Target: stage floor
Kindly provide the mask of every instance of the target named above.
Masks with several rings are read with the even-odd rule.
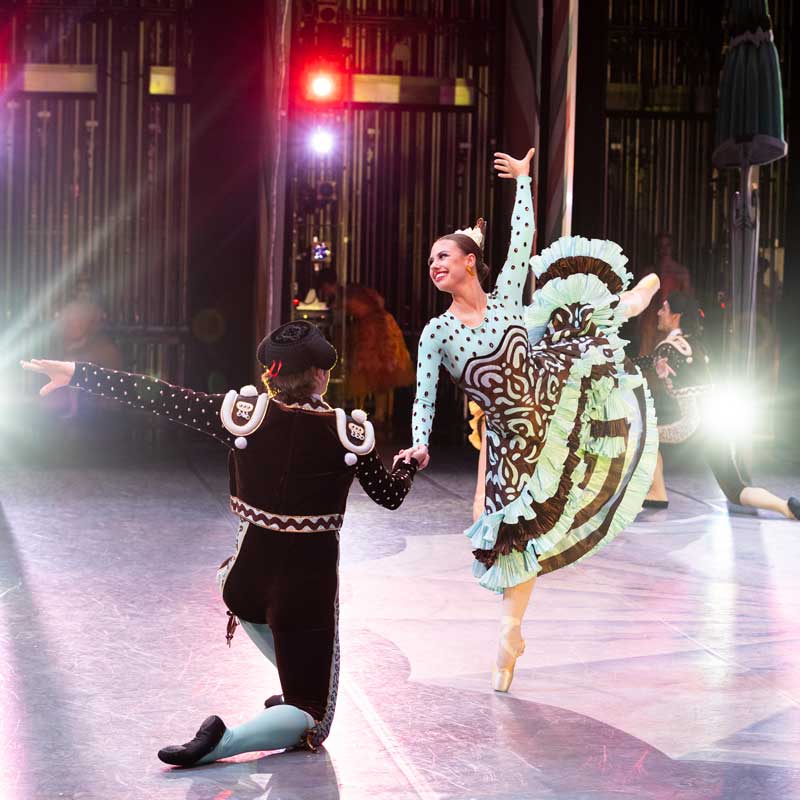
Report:
[[[466,450],[440,449],[399,512],[382,510],[354,488],[342,537],[342,683],[332,735],[321,752],[250,755],[192,770],[169,769],[155,758],[159,747],[189,739],[210,712],[235,725],[257,712],[266,696],[279,690],[276,673],[239,630],[229,650],[224,640],[226,617],[214,584],[215,568],[232,550],[236,525],[227,510],[225,453],[189,444],[175,457],[137,455],[120,467],[109,452],[100,464],[0,466],[0,793],[2,800],[174,800],[278,800],[545,799],[774,800],[800,797],[800,525],[772,515],[731,516],[708,472],[667,476],[673,499],[668,511],[644,512],[631,528],[595,557],[540,580],[523,630],[528,644],[509,695],[496,695],[488,687],[499,617],[498,598],[478,587],[470,575],[471,553],[461,531],[469,522],[475,456]],[[798,463],[787,459],[770,462],[758,475],[760,483],[782,494],[800,491]]]

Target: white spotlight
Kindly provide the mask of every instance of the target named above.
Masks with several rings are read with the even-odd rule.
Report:
[[[310,139],[310,146],[313,151],[320,155],[327,155],[333,150],[334,142],[333,134],[329,131],[321,128],[314,131]]]
[[[729,385],[716,386],[706,401],[704,410],[706,424],[711,431],[718,436],[726,438],[750,435],[754,429],[758,412],[758,403],[754,393],[749,386],[742,384],[727,384]]]

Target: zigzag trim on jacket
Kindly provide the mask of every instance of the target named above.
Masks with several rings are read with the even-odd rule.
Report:
[[[237,497],[231,495],[230,502],[231,511],[242,519],[264,528],[281,532],[298,533],[309,533],[333,531],[341,528],[343,521],[343,514],[307,515],[283,515],[259,509],[248,504]]]

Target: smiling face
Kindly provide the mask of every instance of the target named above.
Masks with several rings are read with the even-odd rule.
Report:
[[[435,242],[431,250],[428,262],[430,277],[437,289],[447,292],[452,293],[456,287],[468,281],[477,281],[476,256],[471,253],[466,253],[453,239],[443,238]]]

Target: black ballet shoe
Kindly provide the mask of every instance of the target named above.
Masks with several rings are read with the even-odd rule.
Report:
[[[796,519],[800,520],[800,499],[793,497],[789,497],[787,501],[788,506],[791,513]]]
[[[284,699],[282,694],[277,694],[271,696],[265,700],[264,705],[265,708],[270,708],[274,706],[283,705],[284,703]]]
[[[226,729],[224,722],[217,716],[213,715],[206,718],[191,741],[181,745],[166,747],[158,751],[158,757],[162,762],[176,766],[191,766],[208,754],[214,749],[221,739]]]
[[[642,506],[643,508],[654,509],[666,509],[669,505],[669,501],[655,500],[644,499]]]

